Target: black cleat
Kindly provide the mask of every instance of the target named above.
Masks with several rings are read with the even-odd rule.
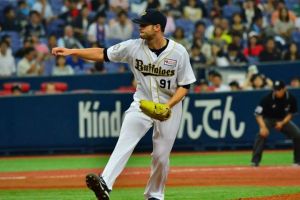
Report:
[[[148,200],[160,200],[156,198],[151,197],[153,198],[149,198]]]
[[[259,163],[253,162],[251,164],[252,167],[259,167]]]
[[[110,191],[107,186],[105,182],[102,177],[100,177],[95,174],[89,174],[87,175],[86,176],[86,184],[88,188],[92,190],[95,194],[98,200],[109,200],[109,193]]]

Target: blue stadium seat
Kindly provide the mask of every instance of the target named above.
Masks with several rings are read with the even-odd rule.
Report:
[[[18,49],[20,49],[22,45],[22,43],[21,38],[18,32],[12,31],[2,31],[1,33],[0,31],[0,35],[1,37],[5,35],[9,35],[11,39],[11,47],[14,54]]]
[[[61,19],[56,19],[52,21],[47,25],[47,34],[49,35],[53,34],[57,36],[58,37],[62,36],[64,31],[63,28],[64,30],[65,21]]]
[[[108,73],[118,73],[119,71],[120,65],[124,65],[120,63],[106,62],[105,61],[104,66]]]
[[[49,0],[49,4],[51,5],[53,13],[56,15],[60,14],[61,12],[61,10],[64,4],[64,0]]]
[[[181,19],[176,19],[175,22],[176,27],[180,27],[184,29],[185,33],[186,37],[187,36],[191,35],[194,29],[194,23],[192,21],[185,19],[179,18]]]
[[[230,20],[233,14],[235,13],[239,13],[241,12],[241,8],[239,6],[233,5],[225,5],[223,8],[223,16],[228,19]]]
[[[108,39],[104,42],[106,42],[106,46],[109,47],[121,42],[123,41],[119,39]]]
[[[295,5],[299,4],[299,0],[285,0],[285,3],[288,9],[292,10]]]

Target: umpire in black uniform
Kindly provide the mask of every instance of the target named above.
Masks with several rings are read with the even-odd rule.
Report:
[[[293,140],[294,146],[294,164],[300,166],[300,130],[295,123],[294,124],[291,120],[293,116],[297,111],[297,102],[295,97],[287,90],[284,81],[274,81],[273,91],[264,97],[262,99],[260,103],[255,110],[256,120],[259,126],[259,132],[256,137],[253,149],[252,161],[252,166],[259,166],[262,156],[264,145],[270,129],[273,128],[281,132]]]

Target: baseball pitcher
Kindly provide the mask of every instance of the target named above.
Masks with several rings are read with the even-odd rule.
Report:
[[[153,146],[151,173],[144,194],[146,200],[164,200],[164,190],[169,168],[169,156],[179,128],[182,112],[182,100],[188,92],[190,85],[196,80],[189,60],[189,56],[185,48],[181,45],[170,39],[164,38],[164,31],[166,24],[166,18],[161,12],[151,9],[146,11],[139,18],[132,20],[139,25],[140,38],[125,41],[108,48],[100,48],[70,49],[57,47],[52,50],[52,54],[65,56],[72,55],[94,61],[117,62],[129,63],[132,72],[137,82],[137,88],[133,98],[134,99],[126,113],[122,124],[119,138],[114,150],[104,170],[100,176],[93,174],[88,174],[86,177],[87,186],[93,191],[99,200],[108,200],[115,181],[124,168],[135,147],[148,130],[153,126],[153,136],[152,134]]]

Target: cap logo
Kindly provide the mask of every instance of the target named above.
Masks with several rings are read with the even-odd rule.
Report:
[[[141,16],[143,16],[147,14],[146,10],[145,12],[144,10],[141,14]]]

